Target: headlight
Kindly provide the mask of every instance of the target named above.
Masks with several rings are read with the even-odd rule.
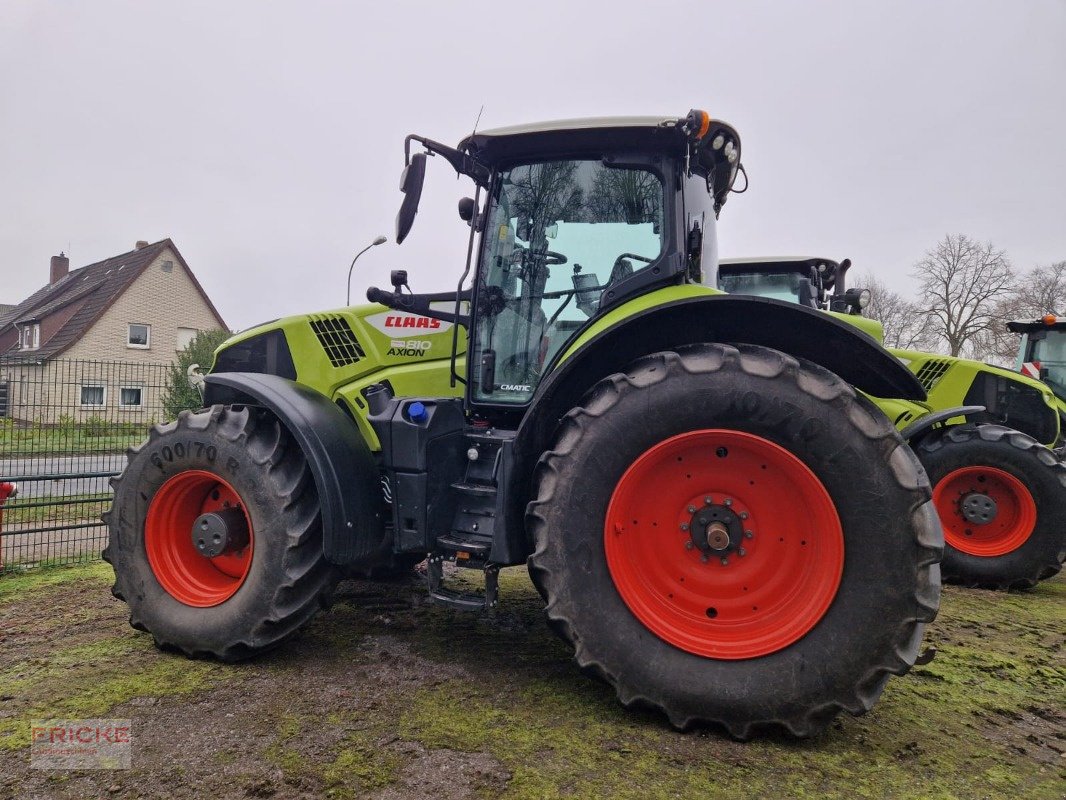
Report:
[[[844,301],[849,313],[858,314],[869,305],[872,299],[872,292],[868,289],[860,289],[855,288],[846,290],[844,294]]]

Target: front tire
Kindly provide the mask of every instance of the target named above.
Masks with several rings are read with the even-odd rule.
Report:
[[[241,660],[273,648],[295,633],[324,605],[338,573],[323,557],[321,518],[315,484],[302,451],[274,415],[253,408],[216,406],[196,413],[182,412],[175,422],[154,426],[147,441],[129,452],[127,469],[114,482],[114,503],[108,515],[109,543],[102,556],[115,568],[114,595],[129,604],[131,626],[151,633],[157,645],[193,656],[210,656],[226,661]],[[248,531],[225,552],[209,558],[199,552],[191,534],[194,521],[214,512],[241,513],[232,529]]]
[[[1053,452],[1026,435],[1001,425],[960,425],[935,432],[919,442],[916,451],[934,487],[934,500],[942,522],[946,543],[942,570],[945,580],[965,585],[1004,590],[1029,588],[1061,571],[1066,554],[1066,469]]]
[[[612,684],[623,704],[657,707],[680,729],[700,721],[719,725],[741,740],[765,728],[781,728],[798,737],[814,735],[842,709],[858,715],[872,707],[890,675],[906,673],[917,657],[925,622],[933,620],[939,602],[941,535],[923,470],[883,415],[831,373],[764,347],[700,345],[645,357],[595,386],[583,405],[565,416],[553,447],[538,463],[527,521],[536,542],[529,570],[548,601],[548,621],[575,648],[578,665]]]

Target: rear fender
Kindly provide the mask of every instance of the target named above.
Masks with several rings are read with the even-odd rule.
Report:
[[[326,559],[336,564],[366,565],[380,557],[384,543],[385,531],[381,510],[383,504],[378,467],[368,446],[355,425],[339,407],[322,394],[294,381],[274,375],[255,373],[228,372],[206,375],[205,404],[244,404],[265,408],[275,415],[295,439],[306,457],[318,491],[323,527],[323,546]]]
[[[689,287],[672,287],[613,309],[555,358],[546,377],[542,381],[516,434],[514,478],[509,490],[507,530],[520,530],[533,467],[550,444],[558,422],[600,379],[625,369],[634,359],[656,352],[673,350],[685,345],[710,342],[763,345],[822,366],[863,392],[877,396],[922,401],[926,392],[911,371],[884,349],[874,337],[823,312],[772,299],[689,291]]]

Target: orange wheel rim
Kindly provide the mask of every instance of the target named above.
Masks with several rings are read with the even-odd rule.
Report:
[[[1012,552],[1023,545],[1031,536],[1037,520],[1037,507],[1031,493],[1019,479],[1007,472],[993,467],[975,466],[957,469],[944,476],[934,488],[933,499],[942,523],[946,543],[958,551],[980,557],[996,557]]]
[[[215,474],[200,470],[187,470],[167,479],[150,501],[145,524],[145,545],[149,564],[160,585],[174,598],[188,606],[207,607],[221,604],[234,595],[246,579],[252,560],[254,536],[250,518],[240,497],[230,484]],[[193,526],[200,515],[231,508],[241,509],[247,524],[248,542],[242,549],[208,558],[197,550],[192,541]]]
[[[757,435],[731,430],[701,430],[674,436],[648,449],[627,469],[615,489],[607,511],[604,537],[607,565],[618,592],[633,614],[661,639],[687,652],[716,659],[741,659],[759,657],[784,649],[807,634],[827,612],[839,588],[844,562],[844,540],[839,515],[824,485],[801,460],[784,448]]]

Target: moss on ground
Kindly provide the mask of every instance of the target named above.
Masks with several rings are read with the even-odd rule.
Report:
[[[344,736],[330,750],[333,758],[318,759],[310,758],[304,748],[310,743],[309,729],[318,723],[314,716],[283,711],[277,717],[275,724],[275,741],[265,751],[266,759],[283,771],[287,782],[294,784],[311,784],[326,797],[342,800],[363,797],[369,792],[393,783],[404,759],[379,744],[381,725],[373,726],[366,729],[346,730]],[[339,714],[332,714],[327,722],[334,727],[344,727],[352,721]]]
[[[34,656],[10,651],[0,663],[0,698],[4,698],[5,716],[0,717],[0,751],[27,747],[29,740],[29,720],[36,718],[77,718],[105,716],[115,706],[137,697],[160,697],[184,694],[209,688],[227,668],[211,662],[191,662],[183,658],[158,652],[150,638],[125,627],[119,635],[64,645],[59,637],[55,645]],[[39,636],[56,628],[49,599],[57,592],[105,596],[114,575],[109,564],[95,563],[0,576],[0,613],[10,611],[19,603],[31,607],[30,617],[40,616],[40,624],[34,627]],[[84,613],[74,609],[73,616],[83,619]]]
[[[109,582],[113,579],[114,574],[110,566],[104,562],[96,561],[88,563],[70,566],[54,567],[18,572],[0,573],[0,607],[25,599],[25,594],[43,591],[56,586],[81,581],[91,581],[95,584],[105,580]]]
[[[521,570],[505,570],[501,582],[502,607],[492,616],[467,615],[427,605],[417,585],[355,586],[298,638],[254,665],[241,682],[225,682],[235,668],[157,652],[148,636],[128,630],[118,617],[78,626],[77,639],[64,640],[57,619],[42,619],[32,652],[0,651],[0,698],[9,698],[0,707],[0,754],[26,746],[30,716],[105,716],[114,706],[140,696],[216,696],[223,707],[236,709],[244,729],[258,734],[212,754],[221,769],[262,770],[255,782],[231,787],[236,795],[270,790],[343,799],[371,795],[414,775],[425,750],[489,755],[506,770],[497,783],[472,781],[472,791],[503,793],[512,798],[814,797],[982,798],[989,797],[1061,798],[1066,774],[1066,659],[1066,580],[1060,577],[1026,593],[1008,594],[948,588],[938,620],[927,630],[927,643],[939,650],[934,661],[890,682],[880,703],[864,718],[841,717],[824,735],[804,743],[769,737],[742,745],[707,729],[677,734],[656,714],[627,712],[618,705],[610,687],[580,675],[567,648],[545,629],[541,601]],[[25,630],[59,592],[106,596],[111,569],[101,564],[0,577],[0,615]],[[182,700],[169,706],[170,722],[195,730],[200,721],[182,713]],[[119,614],[109,600],[85,605],[101,615]],[[57,610],[61,614],[83,619],[79,604]],[[165,784],[181,776],[167,771],[154,776]],[[286,787],[271,783],[279,770]]]
[[[364,731],[349,733],[343,741],[335,759],[321,772],[326,784],[326,796],[337,798],[351,798],[362,797],[367,792],[384,787],[394,782],[402,760],[399,756],[381,747],[372,735]]]
[[[29,720],[36,718],[80,718],[105,716],[115,706],[137,697],[160,697],[190,693],[210,687],[225,667],[207,662],[192,662],[176,656],[159,654],[145,637],[131,631],[121,636],[67,648],[56,648],[47,657],[18,662],[0,672],[0,695],[15,700],[17,716],[0,719],[0,749],[18,749],[29,744]]]
[[[421,690],[401,718],[400,734],[427,746],[490,752],[514,773],[509,792],[517,799],[561,796],[658,798],[698,796],[881,797],[951,798],[1022,794],[1029,798],[1060,798],[1066,771],[1066,759],[1058,758],[1054,748],[1066,749],[1066,731],[1054,732],[1055,722],[1031,729],[1035,713],[1066,709],[1066,669],[1062,654],[1066,584],[1059,580],[1029,593],[1012,595],[947,589],[940,620],[929,629],[929,639],[939,650],[936,660],[905,678],[891,680],[879,705],[865,718],[841,718],[829,732],[808,742],[763,739],[741,746],[709,731],[677,734],[652,715],[636,715],[620,710],[608,688],[576,676],[576,672],[544,677],[523,670],[519,681],[454,681]]]

